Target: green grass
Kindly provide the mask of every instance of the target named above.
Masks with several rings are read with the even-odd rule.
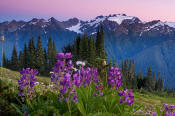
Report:
[[[4,68],[0,67],[0,77],[2,80],[7,79],[10,81],[15,82],[13,83],[17,83],[17,80],[19,80],[21,76],[22,75],[18,72],[14,71]],[[50,82],[50,78],[49,77],[41,76],[37,76],[38,81],[44,83],[46,85],[48,85]]]
[[[151,110],[155,110],[156,106],[161,107],[164,105],[162,104],[171,104],[175,105],[175,97],[165,96],[166,97],[161,97],[155,94],[151,93],[147,92],[149,93],[143,93],[145,94],[138,92],[134,92],[135,100],[136,103],[138,104],[142,104],[143,106],[142,110],[147,110],[147,109]],[[19,72],[13,71],[8,69],[2,68],[0,68],[0,78],[3,80],[9,79],[7,80],[17,84],[17,81],[20,77],[21,76]],[[39,76],[37,77],[39,82],[44,84],[45,85],[49,85],[50,83],[50,79],[49,77]]]
[[[143,109],[155,110],[156,106],[161,107],[159,108],[163,107],[164,104],[171,104],[175,105],[175,98],[173,97],[165,96],[167,97],[161,97],[157,95],[150,93],[146,94],[138,93],[140,92],[135,92],[134,94],[136,103],[141,104],[143,105]]]

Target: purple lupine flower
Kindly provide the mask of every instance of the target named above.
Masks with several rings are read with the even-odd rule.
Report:
[[[122,103],[125,101],[129,106],[132,105],[134,103],[134,96],[133,96],[132,90],[129,90],[129,91],[126,89],[125,90],[122,90],[118,93],[119,96],[121,96],[121,97],[123,96],[125,98],[122,99],[123,101]],[[120,101],[122,101],[120,100]],[[121,103],[121,102],[120,102]]]
[[[153,111],[152,116],[157,116],[157,114],[158,113],[154,112]]]
[[[34,69],[27,68],[25,69],[24,69],[20,72],[22,76],[21,77],[19,81],[18,79],[18,85],[19,83],[18,89],[19,91],[18,96],[20,96],[24,102],[24,96],[28,97],[31,101],[32,99],[35,95],[34,92],[35,92],[34,89],[35,83],[37,80],[38,79],[34,77],[38,74],[38,71]]]
[[[167,112],[165,112],[164,116],[169,116],[169,113]]]
[[[60,92],[58,99],[62,101],[63,100],[67,102],[68,100],[73,100],[74,102],[78,101],[76,95],[77,97],[76,93],[77,94],[74,87],[73,83],[74,79],[73,80],[72,78],[73,66],[71,58],[72,58],[72,54],[70,53],[58,53],[57,56],[57,61],[53,69],[52,70],[51,77],[51,81],[55,83],[56,87]],[[74,78],[75,78],[75,76],[73,77]],[[72,96],[72,99],[71,98]]]
[[[111,89],[115,88],[117,91],[122,85],[122,78],[121,77],[122,75],[120,71],[120,68],[115,67],[111,67],[109,70],[108,77],[108,85],[111,85]]]
[[[151,110],[147,110],[146,113],[147,114],[152,114],[152,111]]]
[[[173,105],[169,105],[168,107],[168,104],[164,104],[164,108],[166,112],[167,110],[167,112],[170,111],[170,112],[175,111],[175,106]]]

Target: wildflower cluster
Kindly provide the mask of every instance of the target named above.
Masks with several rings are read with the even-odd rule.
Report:
[[[169,112],[175,111],[175,106],[173,105],[164,104],[164,108],[166,112],[171,111]]]
[[[35,95],[34,90],[35,83],[37,80],[38,79],[34,77],[39,73],[37,72],[39,71],[28,68],[25,68],[27,69],[24,69],[20,72],[22,76],[21,76],[20,80],[18,80],[19,87],[18,88],[19,91],[18,96],[20,96],[24,102],[24,97],[26,97],[30,99],[31,101],[32,99]]]
[[[60,93],[58,99],[61,100],[63,100],[63,98],[66,102],[71,99],[72,100],[75,102],[77,102],[77,97],[75,88],[73,84],[72,83],[72,76],[71,78],[73,66],[71,58],[72,58],[72,54],[70,53],[58,53],[57,57],[57,61],[54,68],[53,69],[53,73],[51,75],[51,81],[55,83],[57,86],[57,90],[58,88]]]
[[[175,106],[173,105],[164,104],[164,109],[162,113],[164,113],[161,115],[166,116],[175,116]],[[151,114],[153,116],[158,116],[156,112],[153,112],[149,110],[147,110],[146,114]]]
[[[165,113],[164,116],[175,116],[175,106],[173,105],[164,104]]]
[[[118,94],[119,96],[123,96],[123,100],[121,97],[120,99],[120,103],[126,102],[129,106],[130,105],[134,103],[134,97],[132,91],[133,90],[129,90],[129,92],[126,88],[125,90],[121,90]]]
[[[77,97],[76,88],[78,88],[82,86],[85,87],[90,87],[88,86],[92,83],[95,83],[95,89],[94,96],[104,96],[104,91],[103,93],[104,88],[104,84],[101,78],[99,78],[98,73],[98,69],[96,68],[85,67],[85,62],[79,61],[76,62],[76,63],[79,67],[79,69],[76,69],[72,63],[71,57],[72,59],[72,54],[70,53],[59,53],[57,56],[57,61],[54,68],[53,67],[53,71],[51,75],[51,81],[55,83],[56,87],[56,89],[58,89],[60,94],[58,99],[61,100],[65,99],[64,100],[66,101],[71,99],[72,100],[75,102],[79,101],[78,100]],[[122,85],[122,81],[120,68],[115,67],[111,67],[109,70],[108,76],[106,79],[106,81],[111,90],[116,90],[117,92]],[[120,99],[121,103],[125,101],[130,105],[134,103],[134,96],[132,95],[132,91],[127,92],[127,90],[124,90],[119,93],[120,96],[124,96],[124,99]]]
[[[108,80],[108,84],[111,85],[111,89],[113,89],[113,88],[117,90],[122,86],[122,80],[121,75],[122,77],[120,70],[121,69],[116,67],[112,67],[109,69]]]

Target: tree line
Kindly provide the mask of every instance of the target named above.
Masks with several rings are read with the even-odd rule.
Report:
[[[49,75],[49,73],[56,61],[56,57],[57,51],[55,45],[53,40],[52,42],[52,38],[49,38],[47,49],[47,50],[43,48],[41,40],[41,37],[39,36],[37,41],[37,45],[35,47],[35,43],[34,38],[30,39],[28,45],[26,43],[22,52],[21,50],[17,56],[16,46],[14,46],[11,58],[11,60],[6,59],[5,54],[4,55],[3,62],[4,62],[3,66],[10,69],[14,70],[19,71],[23,68],[27,68],[28,67],[38,69],[39,73],[42,75]],[[114,62],[114,65],[110,60],[106,65],[102,64],[107,61],[107,53],[105,49],[104,41],[104,37],[103,26],[101,25],[102,26],[98,27],[97,33],[95,39],[87,34],[82,35],[81,37],[79,34],[72,44],[68,44],[68,45],[62,48],[62,52],[69,52],[73,53],[73,62],[79,61],[84,61],[86,62],[86,66],[93,66],[98,68],[99,75],[102,77],[107,74],[106,73],[110,66],[114,66],[118,65]],[[142,88],[150,90],[162,90],[163,88],[163,81],[160,75],[160,73],[159,72],[156,79],[156,75],[149,66],[148,70],[147,75],[143,77],[143,75],[141,72],[137,74],[136,73],[134,60],[130,60],[126,59],[121,64],[121,69],[123,76],[123,81],[124,87],[129,88],[136,89],[140,89]]]
[[[16,45],[14,45],[11,58],[10,60],[5,57],[5,53],[4,52],[3,59],[3,67],[8,68],[13,70],[18,71],[22,70],[24,68],[28,68],[29,67],[33,69],[38,69],[39,73],[42,75],[48,75],[51,69],[55,63],[56,59],[57,50],[55,46],[55,44],[51,37],[49,38],[47,50],[44,47],[43,49],[41,38],[42,37],[38,36],[37,45],[35,45],[35,43],[34,38],[30,39],[28,43],[28,46],[25,42],[23,51],[19,51],[19,56],[16,49]]]
[[[121,65],[121,69],[123,76],[123,81],[124,87],[135,89],[145,89],[153,91],[156,90],[154,91],[159,91],[163,90],[164,86],[163,87],[163,82],[162,78],[160,74],[160,73],[159,71],[156,78],[156,73],[152,71],[151,67],[149,65],[147,72],[147,73],[144,77],[142,72],[139,72],[137,75],[135,71],[135,66],[134,59],[130,60],[127,59],[123,61]]]

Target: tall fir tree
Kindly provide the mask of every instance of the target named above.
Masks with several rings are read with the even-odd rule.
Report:
[[[142,72],[139,72],[137,76],[137,88],[140,89],[144,86],[142,85],[144,85]]]
[[[36,52],[34,39],[33,37],[30,41],[29,39],[28,51],[29,49],[29,58],[30,56],[28,63],[29,61],[30,68],[35,69],[33,68],[37,68],[35,67],[36,65],[36,59],[35,52]]]
[[[24,63],[23,59],[23,55],[22,51],[20,51],[19,56],[19,70],[22,70],[24,65],[23,63]]]
[[[41,39],[40,35],[38,38],[36,52],[36,67],[38,70],[40,74],[44,73],[44,68],[45,70],[44,65],[45,61],[44,56],[42,45]]]
[[[149,66],[146,78],[146,82],[145,85],[146,83],[146,88],[152,90],[154,87],[153,82],[152,71],[150,66]]]
[[[163,80],[161,79],[160,72],[158,72],[157,80],[156,81],[155,86],[155,90],[161,91],[163,88]]]
[[[81,41],[80,42],[80,60],[83,60],[87,61],[88,57],[88,35],[86,34],[85,33],[82,37]]]
[[[44,71],[43,75],[49,75],[49,69],[48,62],[48,58],[46,49],[44,49]]]
[[[80,56],[80,42],[81,38],[79,34],[75,40],[74,39],[73,52],[73,61],[75,62],[79,60]]]
[[[18,71],[19,69],[18,57],[17,54],[16,45],[14,45],[11,59],[11,69],[14,70]]]
[[[53,40],[52,45],[54,46],[52,47],[52,65],[54,65],[56,61],[56,57],[58,52],[55,46],[55,42]],[[53,67],[53,66],[52,67]],[[51,69],[50,69],[51,70]]]
[[[23,68],[29,68],[30,65],[28,61],[30,61],[29,51],[27,47],[27,46],[26,42],[24,45],[23,56]]]
[[[5,52],[3,52],[3,67],[6,68],[7,68],[7,59],[5,55]]]
[[[52,38],[50,36],[48,43],[48,50],[47,51],[48,55],[48,59],[49,69],[51,69],[53,65],[53,61],[52,56],[53,58],[52,53],[52,49],[53,47],[52,42]]]
[[[47,52],[48,62],[48,71],[52,71],[51,70],[56,61],[57,50],[56,49],[54,41],[53,42],[51,36],[49,39]]]
[[[89,47],[88,48],[88,62],[92,65],[94,65],[96,56],[95,43],[93,38],[91,37],[90,36],[88,43]]]
[[[107,55],[106,50],[105,52],[104,38],[103,25],[101,25],[99,30],[99,28],[98,27],[97,33],[97,37],[95,45],[96,45],[96,56],[99,58],[106,59]]]
[[[132,77],[134,78],[136,76],[135,67],[135,63],[133,58],[132,63]]]
[[[153,73],[153,90],[155,90],[156,79],[156,75],[154,71]]]

